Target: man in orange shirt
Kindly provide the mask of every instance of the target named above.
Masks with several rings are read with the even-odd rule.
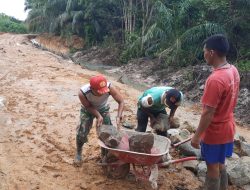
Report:
[[[213,71],[206,81],[204,92],[201,102],[203,106],[203,110],[197,130],[191,141],[192,146],[196,148],[201,148],[201,154],[207,165],[207,175],[204,190],[223,190],[227,189],[228,181],[225,165],[225,158],[232,156],[233,150],[233,143],[235,131],[235,124],[233,112],[236,105],[239,89],[240,78],[237,69],[232,65],[227,62],[226,57],[229,47],[229,43],[225,36],[218,34],[212,36],[205,40],[204,45],[204,57],[207,63],[213,67]]]

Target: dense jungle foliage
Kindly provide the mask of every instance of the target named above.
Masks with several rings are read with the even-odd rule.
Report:
[[[126,62],[133,58],[143,57],[147,56],[152,58],[157,57],[163,62],[168,65],[181,66],[193,65],[198,63],[203,59],[202,46],[202,42],[206,37],[216,33],[222,33],[228,36],[231,43],[230,60],[239,64],[242,69],[249,68],[250,61],[250,0],[144,0],[26,0],[25,5],[25,9],[30,11],[26,21],[31,32],[47,32],[58,35],[66,36],[77,35],[83,37],[86,43],[86,46],[90,46],[103,43],[112,45],[117,44],[122,48],[121,61]]]

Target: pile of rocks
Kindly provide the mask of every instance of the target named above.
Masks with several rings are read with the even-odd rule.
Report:
[[[226,162],[227,170],[230,184],[237,186],[242,187],[246,189],[250,187],[250,145],[243,137],[236,134],[234,141],[234,152],[232,157],[227,159]],[[195,132],[196,128],[187,123],[179,128],[173,129],[169,129],[168,132],[169,137],[172,143],[176,143],[184,140],[191,136]],[[183,163],[183,167],[193,172],[200,180],[204,182],[205,180],[207,169],[205,161],[199,161],[193,160],[195,161],[188,161]],[[186,142],[178,147],[179,153],[181,155],[184,157],[191,156],[196,156],[197,158],[201,158],[200,150],[196,149],[192,147],[190,142]]]
[[[226,159],[226,163],[229,180],[230,184],[241,187],[246,188],[250,187],[250,144],[246,142],[244,138],[238,135],[235,135],[234,146],[235,147],[233,155],[231,158]],[[146,153],[150,153],[154,143],[154,135],[145,133],[146,134],[138,134],[140,133],[134,135],[129,138],[129,146],[131,151]],[[183,141],[189,138],[196,131],[195,127],[187,123],[186,124],[177,128],[171,128],[167,130],[167,133],[169,138],[173,144]],[[121,139],[121,134],[117,131],[115,127],[111,126],[104,126],[102,130],[98,132],[100,140],[103,140],[106,145],[110,147],[116,147],[119,143]],[[191,171],[196,175],[197,175],[198,179],[204,182],[205,180],[207,169],[205,161],[192,160],[194,161],[188,161],[183,163],[183,167]],[[197,158],[201,158],[200,150],[196,149],[192,147],[190,141],[179,146],[178,149],[179,154],[184,157],[191,156],[196,156]]]

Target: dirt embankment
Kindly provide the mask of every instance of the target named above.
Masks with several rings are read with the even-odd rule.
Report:
[[[70,37],[66,38],[65,38],[58,36],[51,35],[44,33],[46,34],[40,35],[39,35],[35,38],[36,40],[39,44],[42,44],[42,46],[52,52],[62,55],[67,55],[71,53],[71,51],[76,51],[84,48],[84,41],[83,39],[79,37],[74,35]]]
[[[123,180],[113,180],[109,179],[104,175],[101,167],[98,164],[100,152],[94,128],[89,135],[89,141],[84,147],[84,161],[83,166],[79,168],[75,168],[72,163],[75,151],[75,129],[78,122],[80,105],[77,96],[78,90],[81,85],[88,82],[89,77],[98,73],[83,69],[69,60],[65,60],[58,56],[46,51],[42,51],[33,47],[31,43],[22,35],[2,34],[0,37],[0,53],[1,57],[0,62],[0,96],[5,99],[3,107],[1,104],[0,115],[0,190],[25,189],[36,189],[49,190],[53,189],[68,190],[89,189],[87,190],[118,189],[124,190],[131,189],[151,189],[147,183],[136,182],[134,178],[130,177]],[[198,189],[201,184],[197,179],[192,172],[183,169],[181,165],[176,165],[164,170],[160,170],[160,189],[165,190],[184,189],[188,190]],[[132,121],[135,121],[136,100],[140,92],[120,83],[115,82],[113,78],[108,78],[119,90],[125,98],[126,107],[125,118]],[[178,114],[183,115],[182,122],[198,117],[192,113],[187,114],[187,108],[181,108]],[[112,121],[114,121],[117,104],[112,100],[110,100]]]

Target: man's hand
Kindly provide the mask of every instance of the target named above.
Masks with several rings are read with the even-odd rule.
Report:
[[[100,127],[102,125],[103,121],[103,117],[100,115],[101,116],[97,117],[97,127]]]
[[[191,140],[191,143],[192,147],[197,148],[195,149],[200,149],[200,138],[195,135],[194,135]]]
[[[119,130],[121,125],[122,120],[122,116],[117,116],[116,119],[116,123]]]
[[[154,116],[150,116],[150,126],[153,127],[157,122],[156,118]]]
[[[174,118],[173,117],[169,117],[169,122],[170,126],[173,126],[174,124]]]

